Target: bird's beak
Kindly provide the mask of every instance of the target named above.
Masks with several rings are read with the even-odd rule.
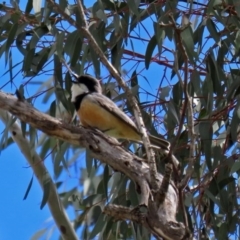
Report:
[[[76,74],[72,74],[76,80],[78,80],[79,76]],[[70,81],[74,84],[78,84],[78,81],[76,81],[72,80]]]

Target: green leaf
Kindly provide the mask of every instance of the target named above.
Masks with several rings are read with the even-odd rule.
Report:
[[[26,133],[26,123],[22,121],[21,122],[21,129],[23,137],[25,137]]]
[[[118,14],[114,14],[113,23],[114,24],[114,28],[116,35],[120,35],[122,30],[122,28],[121,21],[119,20],[121,20],[119,15]]]
[[[19,27],[18,23],[14,23],[16,24],[13,24],[9,32],[7,40],[6,49],[9,49],[11,45],[14,41],[15,36]]]
[[[63,11],[67,8],[68,4],[68,1],[66,0],[59,0],[59,5],[62,11],[63,9]]]
[[[213,53],[209,53],[207,59],[207,69],[211,77],[211,79],[213,83],[213,90],[218,96],[222,96],[221,86],[220,83],[220,79],[218,71],[217,64],[216,60],[214,58]]]
[[[79,74],[83,74],[84,72],[84,68],[85,64],[89,61],[88,60],[89,46],[87,44],[83,44],[82,47],[82,52],[83,52],[82,56],[80,69]]]
[[[24,196],[23,200],[27,199],[27,197],[29,193],[32,186],[33,180],[33,175],[30,181]]]
[[[238,17],[240,17],[240,5],[238,0],[233,0],[233,3],[235,7],[235,9],[237,13]]]
[[[230,174],[232,174],[238,171],[239,171],[240,167],[240,162],[237,162],[233,163],[233,164],[231,168]]]
[[[185,45],[186,52],[190,61],[193,65],[195,64],[195,60],[197,57],[197,55],[194,50],[194,46],[193,33],[191,26],[189,26],[185,28],[181,33],[182,40],[183,42],[184,47]]]
[[[39,157],[43,159],[45,158],[47,153],[51,148],[51,142],[52,144],[54,140],[50,141],[52,140],[49,138],[45,141],[44,141],[43,145],[41,147],[41,151],[39,155],[41,156]],[[55,145],[55,142],[54,143]]]
[[[100,75],[100,70],[101,72],[100,67],[100,63],[99,58],[97,54],[93,48],[92,47],[88,50],[90,50],[91,58],[94,68],[95,74],[98,78]]]
[[[138,17],[139,16],[139,12],[138,7],[139,1],[137,1],[127,0],[127,2],[128,6],[133,13]]]
[[[150,40],[147,47],[145,55],[145,65],[146,69],[148,69],[152,58],[152,55],[156,46],[157,46],[157,41],[155,35],[150,39]]]
[[[29,135],[30,133],[29,137],[30,141],[30,145],[32,149],[35,149],[35,141],[36,143],[38,139],[37,138],[37,133],[35,128],[33,128],[30,124],[29,126]]]
[[[37,19],[45,24],[47,25],[45,26],[49,26],[49,30],[50,28],[55,35],[58,30],[56,31],[54,31],[55,27],[55,19],[56,19],[55,17],[59,14],[56,14],[56,13],[53,6],[47,2],[45,0],[44,8],[40,11],[44,13],[43,16],[39,14],[36,15]],[[51,15],[53,12],[54,14],[51,17]],[[69,14],[68,13],[67,10],[65,13]],[[53,17],[53,21],[52,19]]]
[[[104,219],[104,215],[101,213],[98,218],[98,219],[93,228],[93,229],[90,234],[89,239],[93,239],[103,228],[105,222]],[[101,212],[101,208],[98,206],[95,207],[100,209]]]
[[[16,117],[12,117],[8,123],[7,124],[3,132],[2,137],[0,143],[0,151],[6,147],[8,143],[8,137],[9,129],[14,123],[17,119]]]
[[[33,59],[35,55],[35,48],[31,49],[27,52],[27,54],[24,59],[22,70],[23,72],[27,74],[31,69],[32,63],[33,63]]]
[[[63,77],[62,68],[62,64],[60,60],[59,56],[58,56],[55,54],[53,58],[54,64],[54,77],[56,82],[55,83],[55,84],[59,83],[60,87],[63,88]]]
[[[204,24],[200,23],[202,24],[199,24],[199,25],[195,31],[194,30],[193,37],[194,45],[198,43],[198,44],[200,48],[202,47],[203,33],[205,28]]]
[[[205,107],[207,111],[207,113],[211,113],[213,108],[213,83],[211,79],[211,77],[208,73],[203,83],[202,90],[203,98],[202,102]]]
[[[35,14],[39,13],[41,10],[41,8],[42,0],[33,0],[33,7]]]
[[[130,223],[133,237],[134,240],[138,240],[136,233],[135,224],[134,226],[133,222]]]
[[[28,0],[25,10],[25,13],[28,14],[30,13],[33,8],[33,0]]]
[[[70,58],[71,66],[75,66],[77,61],[78,60],[80,56],[80,52],[82,47],[82,38],[79,31],[77,30],[75,30],[75,31],[69,34],[68,34],[66,42],[64,46],[64,51],[68,54]],[[59,52],[59,54],[58,52],[59,57],[63,55],[62,54],[61,48],[62,48],[60,44],[58,44],[57,48]],[[61,41],[63,41],[63,35],[59,35]]]
[[[234,99],[234,98],[240,94],[240,79],[238,78],[236,78],[229,87],[228,86],[226,98],[228,102],[229,102]]]
[[[121,62],[123,51],[122,43],[123,41],[121,38],[116,44],[112,47],[111,52],[111,61],[112,63],[119,72],[121,69]],[[111,35],[110,42],[113,35],[114,42],[116,38],[114,35],[114,31],[113,30],[113,34]]]
[[[60,60],[63,56],[63,47],[65,39],[65,32],[63,31],[64,32],[57,33],[56,36],[56,50],[57,50],[56,52]],[[64,50],[66,46],[65,44],[64,48]],[[70,52],[70,49],[69,50]]]
[[[27,32],[23,32],[19,34],[18,35],[16,39],[16,45],[19,51],[25,56],[27,54],[27,50],[24,48],[22,44],[25,39],[28,34]]]
[[[213,134],[212,125],[211,121],[202,121],[204,122],[200,122],[199,127],[199,131],[200,137],[202,142],[205,155],[207,165],[210,171],[211,169],[212,171],[212,160],[211,162],[212,154],[211,155],[212,147],[212,136]]]
[[[215,41],[217,44],[220,40],[220,36],[216,29],[215,25],[211,18],[208,18],[206,22],[206,25],[210,34],[210,35]]]
[[[103,9],[99,9],[96,13],[96,15],[100,20],[101,18],[102,22],[107,23],[107,17]]]
[[[35,233],[34,234],[31,238],[30,240],[38,240],[47,232],[47,228],[39,230]]]
[[[93,194],[82,200],[82,204],[85,208],[89,208],[96,205],[96,204],[101,202],[103,199],[103,195],[101,194]]]
[[[15,23],[11,28],[9,32],[8,37],[6,42],[5,55],[5,65],[7,65],[8,59],[8,52],[11,46],[15,39],[16,34],[19,27],[18,23]]]
[[[184,62],[184,59],[181,51],[179,51],[177,55],[178,59],[176,59],[174,60],[178,62],[178,69],[177,70],[181,69]],[[173,79],[173,78],[176,74],[175,70],[173,69],[175,68],[173,68],[171,76],[171,79]]]
[[[172,93],[173,97],[173,101],[178,107],[182,106],[183,92],[182,85],[180,81],[178,81],[173,87]]]
[[[219,206],[221,206],[219,199],[214,196],[208,189],[205,189],[205,193],[209,199],[210,199],[216,204]]]
[[[108,202],[108,182],[110,177],[109,172],[109,168],[107,164],[104,169],[103,176],[103,182],[104,194]]]
[[[219,240],[224,240],[228,239],[228,233],[229,235],[227,223],[225,222],[223,222],[219,228],[219,232],[218,237]]]
[[[113,218],[109,217],[107,217],[106,220],[106,227],[105,227],[102,239],[107,239],[108,236],[109,240],[111,235],[109,234],[113,231],[115,223]]]
[[[139,89],[138,80],[138,76],[136,71],[135,69],[131,76],[131,90],[134,96],[136,96],[136,97],[139,101]]]
[[[237,130],[239,125],[240,119],[240,102],[238,102],[238,103],[234,110],[231,123],[231,130],[230,128],[231,133],[231,137],[233,142],[237,142],[238,138],[238,132]]]
[[[199,72],[194,70],[191,74],[190,80],[193,86],[194,90],[194,92],[195,92],[197,96],[201,96],[202,93],[201,88],[201,83],[202,85],[200,77]]]
[[[87,149],[86,150],[86,155],[85,159],[86,163],[86,167],[88,174],[88,176],[90,176],[92,169],[93,163],[93,159],[91,155],[91,151]]]
[[[139,202],[138,197],[138,195],[136,191],[135,183],[132,181],[130,181],[128,195],[128,197],[131,202],[131,204],[133,207],[138,206]]]
[[[80,38],[78,38],[75,43],[76,44],[72,46],[74,50],[74,51],[71,58],[71,66],[75,66],[77,62],[79,59],[82,46],[82,39]]]
[[[168,112],[169,120],[170,118],[173,123],[174,121],[175,126],[179,124],[180,122],[179,112],[177,112],[177,105],[176,107],[172,99],[171,98],[168,104]]]
[[[50,110],[49,111],[51,116],[55,117],[56,115],[56,100],[52,101],[52,102],[50,106]]]
[[[235,182],[235,178],[231,177],[227,177],[218,182],[218,192],[216,193],[218,193],[223,189],[230,184]]]
[[[155,36],[158,46],[158,55],[161,56],[162,50],[163,41],[165,38],[165,29],[159,26],[159,24],[155,22],[153,22],[154,32],[155,32]]]
[[[70,145],[66,142],[65,142],[61,145],[60,146],[54,159],[54,173],[56,177],[58,177],[61,171],[61,168],[58,167],[60,167],[60,163],[62,163],[65,168],[66,169],[67,169],[66,164],[64,162],[64,156],[69,146]]]
[[[45,49],[42,49],[40,53],[37,53],[37,62],[38,62],[36,71],[37,73],[41,70],[42,70],[45,64],[48,60],[49,52],[50,50],[47,48],[43,48]],[[35,58],[36,60],[36,55]]]
[[[43,208],[46,204],[47,203],[50,191],[51,183],[52,185],[51,180],[49,176],[46,177],[45,175],[46,179],[44,179],[43,184],[43,196],[42,201],[40,207],[40,209],[44,209]]]
[[[30,41],[29,45],[30,49],[35,48],[36,48],[37,44],[41,38],[42,37],[48,33],[49,31],[47,27],[45,26],[41,26],[43,27],[38,27],[33,30],[33,35]]]
[[[70,108],[69,106],[71,103],[70,104],[66,97],[64,89],[61,88],[57,86],[55,89],[56,98],[61,102],[66,110]]]
[[[167,15],[165,14],[164,14],[161,8],[162,7],[161,4],[155,4],[155,2],[152,3],[148,2],[150,3],[147,8],[143,9],[139,9],[139,14],[132,17],[132,21],[131,21],[129,33],[131,33],[137,25],[139,22],[143,22],[144,20],[148,18],[152,15],[156,14],[157,15],[160,11],[162,14],[163,15]],[[125,9],[124,5],[123,4],[123,9]],[[132,0],[128,0],[130,1]]]

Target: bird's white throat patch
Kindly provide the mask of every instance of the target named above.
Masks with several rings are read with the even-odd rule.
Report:
[[[86,85],[85,84],[81,84],[81,83],[79,84],[72,84],[71,90],[72,96],[71,101],[74,102],[75,102],[77,96],[82,95],[80,94],[87,93],[89,91]]]

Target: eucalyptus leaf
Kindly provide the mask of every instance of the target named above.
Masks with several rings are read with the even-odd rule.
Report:
[[[33,175],[30,181],[24,196],[23,200],[26,200],[32,186],[33,180]]]
[[[44,209],[43,208],[46,204],[48,200],[50,191],[51,184],[51,180],[47,177],[46,177],[43,182],[43,196],[42,201],[40,207],[40,209]]]
[[[145,55],[145,65],[146,69],[148,69],[151,61],[152,55],[156,46],[157,46],[157,41],[155,35],[150,39],[150,40],[147,47]]]

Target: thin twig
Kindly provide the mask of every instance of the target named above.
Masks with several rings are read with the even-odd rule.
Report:
[[[190,27],[188,26],[190,25],[184,26],[180,29],[177,27],[174,19],[172,15],[169,15],[170,18],[173,25],[175,29],[176,43],[176,47],[182,53],[184,60],[185,67],[184,76],[184,84],[182,80],[179,72],[177,51],[176,53],[175,62],[175,71],[179,79],[179,81],[182,85],[185,98],[184,108],[182,112],[182,115],[181,124],[179,128],[178,134],[182,133],[181,132],[184,116],[185,118],[185,113],[187,110],[188,136],[189,134],[190,144],[190,152],[188,166],[186,175],[179,185],[179,200],[182,205],[182,209],[184,217],[185,226],[188,226],[188,221],[183,199],[183,192],[192,175],[194,171],[194,166],[195,142],[194,123],[193,114],[192,103],[192,99],[188,92],[188,73],[189,75],[188,68],[188,57],[185,49],[182,42],[181,33],[186,27]]]

